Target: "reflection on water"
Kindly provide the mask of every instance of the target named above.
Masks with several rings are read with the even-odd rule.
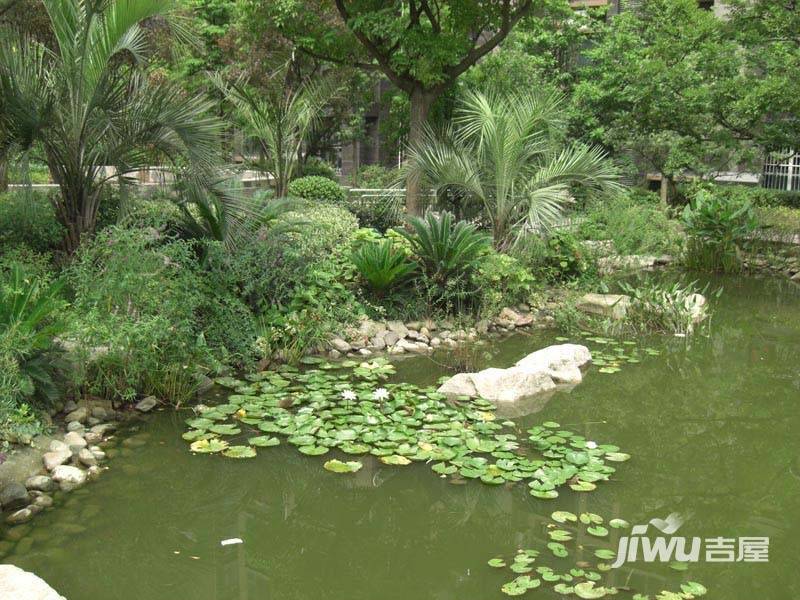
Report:
[[[637,523],[678,511],[687,518],[681,533],[703,537],[771,536],[770,563],[698,564],[682,575],[660,565],[632,564],[612,573],[610,582],[655,593],[692,578],[710,587],[709,598],[777,600],[800,597],[800,579],[794,567],[800,524],[800,437],[796,436],[800,417],[800,294],[786,283],[730,278],[721,281],[726,289],[709,338],[647,340],[664,352],[611,376],[589,371],[582,385],[527,406],[516,420],[521,428],[549,419],[597,442],[612,442],[633,455],[612,481],[589,494],[567,492],[551,502],[530,497],[523,486],[499,488],[472,482],[458,486],[436,477],[426,466],[386,467],[368,457],[357,474],[337,475],[322,470],[322,457],[306,457],[285,446],[261,451],[256,459],[239,461],[211,456],[191,456],[180,436],[183,416],[160,414],[145,429],[149,444],[120,454],[99,481],[62,499],[58,509],[37,517],[7,559],[40,575],[71,600],[251,600],[334,599],[439,600],[504,597],[498,587],[511,577],[485,566],[487,558],[545,545],[548,516],[553,510],[588,511]],[[512,338],[494,347],[486,363],[506,367],[529,352],[554,342],[552,331]],[[400,362],[398,378],[429,384],[445,373],[423,357]],[[569,567],[582,558],[589,560],[598,540],[585,535],[578,539],[585,553],[547,565]],[[528,597],[557,598],[550,590],[538,589]],[[235,536],[244,544],[222,547],[220,541]]]

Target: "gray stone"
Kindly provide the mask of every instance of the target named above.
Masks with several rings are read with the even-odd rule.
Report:
[[[472,381],[475,386],[478,396],[487,400],[501,402],[513,402],[523,398],[555,388],[555,384],[547,373],[539,371],[528,371],[518,368],[503,369],[489,368],[472,375]]]
[[[411,340],[402,339],[397,342],[397,347],[402,349],[406,352],[421,354],[429,351],[429,347],[425,343],[411,341]]]
[[[10,525],[17,525],[25,523],[31,520],[35,512],[28,508],[23,508],[13,512],[6,518],[6,522]]]
[[[101,461],[106,459],[106,454],[103,450],[95,446],[91,446],[89,450],[97,461]]]
[[[412,321],[405,324],[409,331],[418,331],[423,327],[423,323],[419,321]]]
[[[339,352],[344,353],[350,352],[352,348],[350,344],[344,340],[340,338],[335,338],[330,341],[332,347]]]
[[[45,453],[43,456],[43,462],[45,467],[49,472],[71,459],[72,455],[71,451],[68,449],[63,451],[51,452]]]
[[[442,341],[439,337],[435,337],[430,340],[430,346],[435,348],[441,345]]]
[[[450,398],[454,398],[461,396],[476,397],[478,394],[472,379],[472,374],[468,373],[459,373],[449,379],[439,387],[437,391],[446,395]],[[434,338],[436,341],[438,338]]]
[[[157,397],[153,396],[148,396],[143,399],[136,404],[134,408],[139,411],[145,413],[149,412],[155,408],[158,403]]]
[[[516,327],[521,327],[530,325],[533,320],[533,316],[529,314],[522,314],[506,306],[500,313],[499,318],[506,322],[510,322]]]
[[[100,434],[101,436],[105,436],[110,433],[117,429],[117,425],[114,423],[104,423],[93,426],[90,430],[91,432]]]
[[[413,329],[409,329],[407,336],[408,339],[415,341],[419,339],[420,335],[418,331]]]
[[[383,336],[377,335],[372,338],[370,344],[372,349],[377,350],[383,350],[386,346],[386,342]]]
[[[80,407],[66,415],[65,420],[67,423],[76,421],[82,423],[86,421],[89,415],[89,410],[85,407]]]
[[[685,299],[685,308],[690,311],[690,315],[692,324],[697,324],[704,320],[707,316],[707,300],[702,294],[694,293]]]
[[[370,356],[373,354],[372,353],[369,349],[365,348],[362,348],[358,350],[358,354],[362,356]]]
[[[67,600],[60,595],[43,580],[32,573],[27,572],[13,565],[3,564],[0,568],[0,598],[11,600]]]
[[[100,406],[94,406],[91,410],[91,416],[102,421],[103,420],[107,419],[108,415],[107,411],[104,407]]]
[[[385,333],[383,337],[385,343],[387,347],[394,346],[401,339],[399,335],[392,331],[388,331],[390,332]]]
[[[49,447],[49,451],[54,452],[63,452],[69,450],[69,445],[59,440],[51,440]]]
[[[88,467],[97,465],[97,459],[93,453],[87,448],[84,448],[79,451],[78,455],[78,459],[80,463]]]
[[[83,424],[77,421],[72,421],[67,424],[67,431],[70,432],[81,432],[85,429]]]
[[[9,511],[24,507],[29,503],[30,497],[27,490],[24,485],[16,482],[12,482],[5,485],[0,491],[0,505],[5,511]]]
[[[590,314],[593,314],[617,320],[624,319],[631,301],[630,297],[626,295],[612,294],[602,294],[588,293],[581,297],[576,307],[580,311]]]
[[[52,473],[53,480],[58,482],[62,490],[66,491],[70,491],[82,485],[86,482],[87,476],[86,472],[74,466],[61,465],[55,468]]]
[[[76,432],[68,432],[64,437],[64,443],[74,452],[76,447],[78,450],[87,446],[87,443],[83,436]]]
[[[333,359],[337,359],[342,357],[342,353],[334,349],[331,349],[328,353],[328,357]]]
[[[72,401],[68,401],[64,406],[64,411],[68,413],[69,413],[78,409],[78,405],[76,402]]]
[[[101,473],[101,468],[97,465],[92,465],[87,470],[87,477],[91,480],[96,480]]]
[[[46,494],[41,494],[43,495],[37,496],[34,500],[33,505],[38,507],[43,510],[52,507],[54,502],[52,497]]]
[[[397,334],[399,338],[403,338],[407,336],[409,332],[409,330],[403,322],[399,321],[387,321],[386,325],[389,331]]]
[[[103,440],[103,436],[98,433],[93,432],[89,431],[84,434],[84,438],[88,444],[96,444]]]
[[[27,479],[24,486],[29,490],[35,490],[45,492],[55,489],[55,485],[51,478],[45,475],[36,475]]]

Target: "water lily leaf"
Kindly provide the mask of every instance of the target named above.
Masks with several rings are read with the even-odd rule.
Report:
[[[577,521],[577,516],[571,512],[565,511],[556,511],[551,514],[551,518],[555,521],[559,523],[573,522]]]
[[[200,417],[202,418],[187,419],[186,424],[190,427],[200,430],[206,430],[215,424],[211,419]]]
[[[673,561],[669,563],[669,567],[674,570],[679,571],[684,571],[688,570],[688,563],[685,562]]]
[[[209,439],[197,440],[190,445],[190,449],[192,452],[203,453],[213,453],[220,452],[228,447],[228,442],[215,438]]]
[[[614,528],[622,529],[630,527],[630,523],[625,520],[618,518],[609,520],[609,525]]]
[[[334,459],[325,462],[323,466],[326,470],[336,473],[354,473],[361,469],[363,465],[361,462],[353,461],[344,462]]]
[[[625,453],[617,452],[610,452],[605,454],[605,459],[614,462],[622,462],[626,461],[630,459],[630,455]]]
[[[506,566],[506,562],[501,558],[497,557],[499,558],[493,558],[489,560],[487,564],[491,567],[496,568],[501,568]]]
[[[241,459],[244,458],[251,458],[256,456],[256,450],[249,446],[245,446],[240,445],[236,446],[232,446],[224,450],[222,453],[225,457]]]
[[[209,427],[208,430],[219,435],[236,435],[241,433],[241,429],[231,424],[216,424]]]
[[[567,595],[574,593],[574,588],[572,586],[568,586],[564,583],[559,583],[554,586],[554,591],[560,594]]]
[[[598,549],[594,551],[594,555],[602,560],[611,560],[615,558],[616,554],[615,552],[609,549]]]
[[[323,455],[329,451],[329,448],[325,446],[307,445],[298,447],[298,451],[306,455],[313,456]]]
[[[688,594],[694,597],[704,596],[707,592],[707,588],[701,584],[696,582],[689,581],[680,585],[681,590],[684,594]]]
[[[262,436],[254,437],[248,438],[248,442],[251,446],[262,447],[270,447],[280,445],[280,441],[278,437]]]
[[[549,537],[553,540],[558,542],[569,541],[573,539],[572,534],[568,531],[556,529],[548,532]]]
[[[515,563],[509,568],[514,572],[520,574],[528,573],[532,571],[532,567],[525,563]]]
[[[213,434],[208,434],[205,430],[199,429],[194,429],[186,432],[182,434],[181,438],[187,441],[192,441],[200,439],[204,439],[205,436],[213,437]]]
[[[563,544],[556,542],[551,542],[547,544],[548,549],[557,557],[565,557],[569,554],[566,548]]]
[[[542,426],[547,428],[556,429],[560,427],[560,424],[552,421],[546,421],[541,424]]]
[[[587,528],[587,532],[592,535],[596,537],[606,537],[608,534],[608,530],[604,527],[600,525],[595,525],[597,526],[592,526]]]
[[[576,584],[574,587],[574,591],[575,595],[582,599],[588,600],[601,598],[607,595],[607,589],[602,587],[595,588],[595,582],[591,581]]]
[[[554,490],[531,490],[529,495],[542,499],[553,499],[558,497],[558,492]]]
[[[410,464],[412,462],[407,457],[395,454],[391,455],[383,456],[378,459],[385,464],[392,465],[397,465],[401,466]]]
[[[574,483],[569,486],[572,490],[580,492],[587,492],[592,491],[596,489],[596,485],[594,483],[582,481],[577,481],[579,482]]]

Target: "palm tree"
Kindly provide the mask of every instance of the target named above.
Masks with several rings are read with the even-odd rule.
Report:
[[[511,246],[523,231],[550,225],[560,214],[572,186],[579,185],[593,192],[611,193],[621,190],[615,168],[600,149],[584,145],[564,143],[564,120],[563,99],[558,93],[536,93],[505,96],[468,92],[458,108],[452,124],[439,133],[428,130],[420,143],[410,149],[406,167],[408,175],[431,185],[435,191],[453,190],[479,202],[491,226],[495,245],[501,249]]]
[[[56,46],[52,49],[29,37],[10,31],[0,32],[0,152],[40,152],[61,192],[52,198],[56,217],[65,226],[65,249],[70,253],[78,247],[82,235],[93,233],[102,191],[106,183],[162,160],[203,180],[219,161],[219,142],[224,123],[210,115],[211,101],[198,96],[188,96],[174,83],[150,80],[140,67],[146,62],[146,35],[140,23],[157,16],[168,19],[176,36],[186,38],[178,20],[172,18],[180,2],[157,0],[43,0],[53,31]],[[114,167],[113,172],[105,172],[106,165]]]
[[[248,136],[257,143],[266,160],[266,172],[272,177],[276,198],[284,198],[287,194],[288,186],[297,168],[301,151],[307,136],[319,122],[321,111],[332,91],[329,85],[306,82],[293,91],[285,92],[282,86],[274,87],[258,94],[253,93],[242,81],[227,85],[218,75],[212,75],[212,80],[236,110]]]

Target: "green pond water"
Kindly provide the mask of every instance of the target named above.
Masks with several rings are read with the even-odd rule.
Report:
[[[524,485],[493,487],[472,480],[460,486],[439,478],[427,466],[389,467],[367,458],[357,474],[336,475],[321,468],[327,457],[306,457],[287,444],[261,451],[252,461],[191,454],[181,436],[187,414],[161,413],[140,427],[131,444],[146,438],[146,445],[123,450],[96,483],[58,499],[56,508],[34,519],[30,531],[3,560],[36,572],[70,600],[225,600],[298,599],[397,600],[502,599],[501,585],[516,575],[487,567],[487,559],[546,544],[549,515],[554,510],[587,511],[640,523],[677,511],[686,517],[680,535],[734,538],[745,536],[770,538],[768,563],[697,563],[681,574],[663,564],[629,563],[608,576],[607,584],[628,585],[652,594],[664,589],[676,590],[682,580],[700,581],[710,589],[706,597],[730,600],[783,600],[800,597],[800,574],[797,569],[800,536],[800,288],[784,281],[738,278],[715,279],[713,284],[725,286],[706,339],[651,338],[645,344],[662,351],[615,374],[602,374],[592,367],[579,387],[524,407],[532,413],[515,417],[524,426],[551,420],[592,440],[617,444],[633,458],[619,465],[616,475],[589,494],[564,490],[556,500],[535,500]],[[555,342],[555,331],[513,337],[493,345],[480,362],[505,367],[530,352]],[[427,357],[399,361],[396,380],[432,384],[444,371]],[[547,584],[523,597],[562,598]],[[220,540],[239,537],[244,544],[222,547]],[[564,560],[565,570],[574,564],[576,556]],[[583,533],[578,543],[592,542]]]

